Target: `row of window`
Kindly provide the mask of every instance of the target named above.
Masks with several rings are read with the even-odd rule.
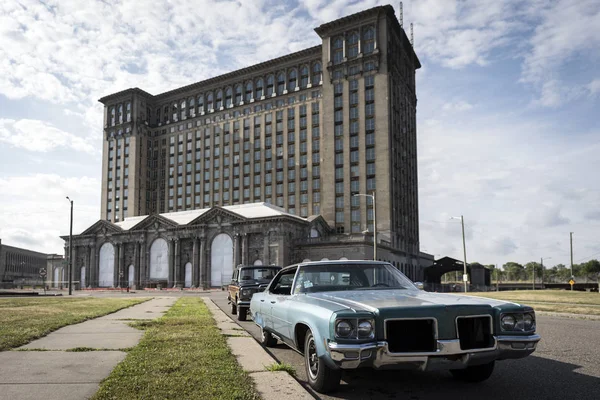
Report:
[[[175,122],[206,113],[239,106],[271,97],[275,94],[280,95],[322,84],[322,68],[320,62],[315,62],[310,69],[306,64],[299,69],[293,68],[286,72],[282,71],[276,75],[270,74],[265,79],[261,77],[244,83],[204,93],[185,99],[161,106],[155,110],[155,120],[156,124]]]
[[[342,63],[346,59],[356,58],[360,54],[372,54],[376,47],[375,32],[375,28],[371,26],[363,28],[362,32],[356,31],[349,32],[345,35],[335,36],[331,41],[331,59],[334,65]]]
[[[109,107],[106,124],[109,126],[113,126],[127,122],[131,122],[132,118],[132,107],[131,102],[127,102],[124,104],[118,104],[114,106]]]

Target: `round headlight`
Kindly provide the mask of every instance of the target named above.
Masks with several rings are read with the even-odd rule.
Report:
[[[372,334],[373,330],[373,327],[370,321],[361,321],[358,325],[358,331],[359,337],[368,337]]]
[[[524,327],[524,329],[528,331],[534,329],[535,327],[535,320],[532,314],[525,313],[523,317]]]
[[[248,289],[244,289],[244,291],[243,289],[241,293],[242,295],[243,296],[249,296],[251,293],[252,292]]]
[[[347,337],[352,333],[353,329],[352,325],[347,321],[343,320],[337,323],[336,328],[336,334],[340,337]]]
[[[511,315],[504,315],[501,319],[501,323],[502,329],[507,330],[513,330],[515,327],[516,323],[516,319]]]

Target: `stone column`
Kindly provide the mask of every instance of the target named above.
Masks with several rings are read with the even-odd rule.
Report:
[[[268,231],[263,234],[263,255],[262,259],[263,261],[263,265],[270,265],[269,254],[269,238],[270,232]]]
[[[192,266],[192,287],[194,288],[199,286],[199,282],[198,249],[199,240],[196,236],[193,239],[193,243]]]
[[[248,234],[244,233],[242,236],[242,248],[241,263],[244,265],[248,265]]]
[[[206,240],[203,236],[200,239],[200,252],[199,256],[200,258],[199,262],[200,276],[200,281],[203,287],[210,287],[210,275],[206,264]]]
[[[78,263],[78,251],[79,247],[75,245],[73,245],[73,258],[71,262],[71,264],[72,272],[71,270],[72,275],[71,279],[73,284],[73,289],[79,287],[79,284],[74,283],[80,281],[80,269]]]
[[[175,252],[174,247],[174,241],[173,239],[169,239],[169,244],[168,242],[169,247],[168,252],[169,250],[168,259],[169,264],[168,283],[168,287],[172,287],[173,281],[173,277],[174,255]]]
[[[90,276],[90,287],[98,287],[98,285],[99,263],[98,258],[96,254],[96,248],[95,244],[94,244],[90,246],[91,254],[91,259],[90,264],[91,266],[90,271],[91,269]]]
[[[149,267],[150,259],[150,250],[147,245],[146,239],[141,240],[141,273],[142,285],[146,288],[150,279],[150,265]]]
[[[233,257],[234,267],[237,267],[240,263],[239,251],[240,249],[240,235],[237,233],[234,234],[233,249]]]
[[[140,265],[139,261],[140,245],[138,241],[136,241],[132,244],[134,244],[134,278],[133,282],[128,283],[133,289],[137,289],[139,287],[139,283],[140,271],[139,272]]]
[[[286,243],[286,237],[285,233],[281,232],[279,235],[278,240],[278,265],[283,266],[284,266],[288,265],[287,260],[288,257],[287,254],[288,253]]]
[[[174,276],[174,282],[173,287],[176,287],[181,284],[181,247],[182,247],[179,239],[175,239],[175,253]]]
[[[85,281],[86,279],[85,286],[90,288],[91,270],[92,270],[91,265],[91,256],[92,250],[90,246],[88,246],[90,245],[86,246],[86,251],[85,272]]]
[[[125,268],[124,263],[124,252],[125,254],[124,247],[124,243],[120,243],[119,246],[119,265],[118,269],[119,273],[119,278],[118,283],[119,283],[118,287],[123,287],[126,271],[123,269]]]
[[[114,256],[113,277],[113,287],[117,287],[118,285],[119,280],[118,274],[119,270],[118,265],[119,267],[119,256],[120,244],[115,242],[114,247]]]

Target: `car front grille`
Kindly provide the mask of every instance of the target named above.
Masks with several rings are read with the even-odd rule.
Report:
[[[456,321],[457,327],[457,331],[461,349],[466,350],[493,348],[495,344],[495,340],[493,334],[491,316],[476,316],[474,317],[458,317]]]
[[[388,343],[388,348],[390,352],[395,353],[424,352],[434,352],[437,350],[436,331],[436,324],[434,319],[402,319],[398,320],[386,320],[386,339]]]

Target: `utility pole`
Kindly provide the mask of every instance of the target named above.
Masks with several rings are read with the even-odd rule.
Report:
[[[464,219],[462,214],[461,217],[462,232],[463,244],[464,264],[464,276],[463,274],[464,289],[465,293],[468,292],[468,288],[467,281],[468,280],[467,275],[467,268],[466,247],[465,237],[464,224]]]
[[[73,262],[72,258],[73,254],[72,237],[73,223],[73,202],[67,195],[66,199],[70,202],[70,223],[69,246],[69,252],[68,275],[69,295],[72,295],[72,270]]]
[[[532,290],[535,290],[535,265],[532,261],[532,277],[533,285]]]
[[[573,272],[573,232],[570,232],[570,256],[571,274],[571,279],[575,278],[574,277]],[[571,290],[573,290],[573,285],[571,285]]]

